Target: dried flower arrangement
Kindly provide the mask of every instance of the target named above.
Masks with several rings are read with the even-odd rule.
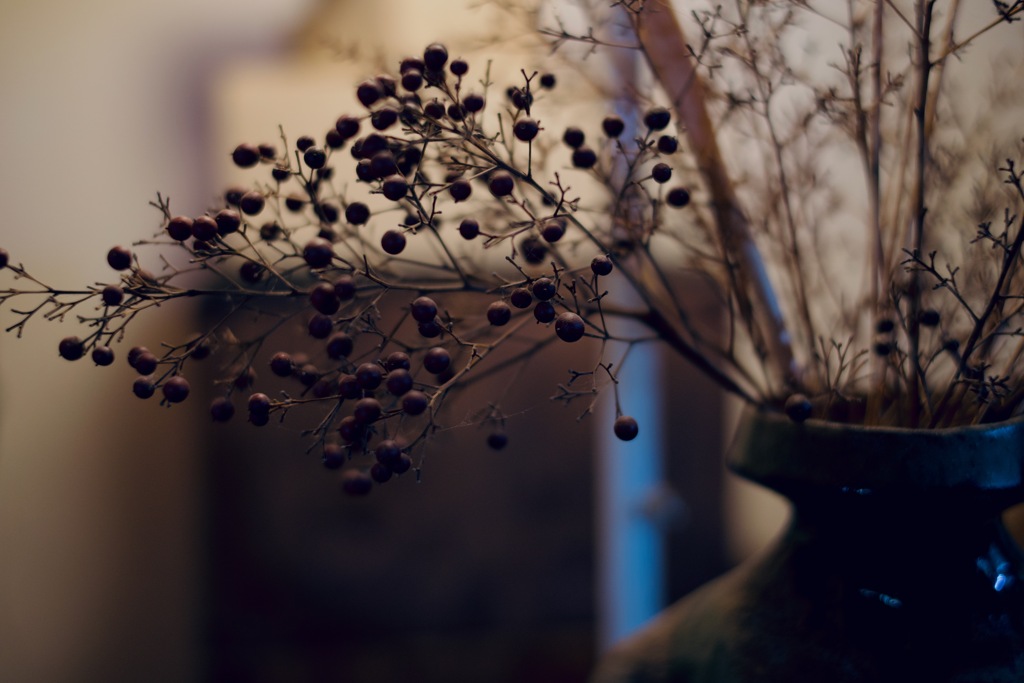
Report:
[[[618,398],[618,378],[645,343],[664,342],[732,394],[751,404],[781,408],[792,416],[911,427],[941,427],[1006,419],[1024,410],[1021,248],[1024,236],[1018,216],[1024,193],[1017,142],[998,139],[995,125],[958,121],[955,62],[984,37],[1014,25],[1024,13],[1024,0],[992,1],[987,23],[963,32],[960,0],[851,0],[837,5],[806,0],[742,0],[692,11],[685,25],[664,0],[621,0],[612,6],[619,19],[578,34],[561,25],[541,32],[555,51],[576,43],[600,55],[641,54],[657,87],[635,88],[627,76],[618,82],[632,105],[556,131],[543,124],[559,103],[556,75],[524,70],[514,84],[492,83],[489,68],[452,57],[441,43],[356,87],[363,112],[340,116],[323,138],[237,145],[232,160],[254,174],[251,186],[232,188],[203,216],[177,216],[162,195],[153,204],[161,215],[157,237],[109,250],[106,260],[120,275],[118,282],[68,290],[41,282],[0,248],[0,268],[17,283],[0,292],[17,320],[6,329],[20,336],[30,319],[75,320],[88,330],[60,341],[59,355],[110,366],[137,315],[178,299],[204,297],[227,303],[207,329],[154,350],[130,348],[134,395],[173,404],[187,399],[192,365],[210,354],[222,361],[221,393],[209,408],[214,421],[227,422],[242,403],[255,427],[312,408],[316,416],[306,435],[328,469],[342,469],[344,490],[358,495],[412,468],[423,445],[444,421],[445,398],[484,374],[522,367],[550,345],[592,340],[551,399],[591,407],[603,391],[615,394],[614,435],[631,441],[641,428]],[[801,55],[818,24],[842,31],[844,38],[814,70]],[[693,316],[685,290],[697,280],[712,293],[724,313],[719,327]],[[505,445],[504,415],[497,399],[480,412],[493,449]],[[847,287],[835,273],[850,274],[850,255],[863,252],[862,285]],[[860,179],[830,167],[847,158],[859,158]],[[1013,87],[993,94],[992,111],[1013,105]],[[140,262],[140,246],[157,248],[160,266]],[[841,197],[853,186],[864,198],[854,212]],[[258,391],[267,370],[286,389]]]

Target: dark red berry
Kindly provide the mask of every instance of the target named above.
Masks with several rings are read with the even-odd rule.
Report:
[[[368,424],[377,420],[380,416],[382,412],[382,407],[378,399],[367,397],[357,401],[353,410],[353,416],[360,422],[364,424]]]
[[[657,183],[662,184],[668,182],[672,176],[672,168],[666,164],[659,162],[652,167],[651,173],[652,177]]]
[[[339,469],[344,464],[345,458],[345,450],[341,445],[330,443],[324,445],[322,453],[322,463],[325,468],[333,470]]]
[[[433,43],[424,50],[423,57],[423,62],[427,70],[439,71],[444,67],[448,60],[448,53],[446,48],[443,44],[437,43]]]
[[[292,194],[285,198],[285,205],[287,209],[293,212],[300,212],[306,204],[307,198],[297,194]]]
[[[504,326],[511,320],[512,312],[511,307],[503,301],[495,301],[488,307],[486,315],[490,324],[494,326]]]
[[[143,353],[149,353],[149,351],[146,347],[140,346],[136,346],[129,350],[127,357],[127,361],[130,367],[135,368],[137,360]]]
[[[170,219],[166,228],[168,235],[173,239],[179,241],[183,241],[192,236],[192,227],[193,221],[190,217],[178,216]]]
[[[146,399],[151,397],[155,392],[155,386],[151,377],[138,377],[133,384],[133,393],[139,398]]]
[[[364,390],[371,390],[375,389],[381,385],[383,378],[383,369],[377,364],[368,362],[358,366],[355,374],[359,387]]]
[[[407,239],[403,232],[393,229],[387,231],[382,235],[381,242],[381,246],[383,251],[391,255],[396,255],[401,253],[405,248],[407,244]]]
[[[934,327],[938,325],[940,321],[940,315],[938,311],[930,309],[921,312],[920,317],[920,325],[927,327]]]
[[[382,95],[379,85],[376,80],[366,80],[359,84],[356,91],[357,98],[363,106],[370,107],[380,99]]]
[[[99,366],[110,366],[114,361],[114,352],[109,346],[97,346],[92,350],[91,357],[94,363]]]
[[[584,144],[585,139],[585,135],[583,131],[576,127],[567,127],[563,135],[563,140],[566,145],[574,149],[578,148]]]
[[[460,223],[459,230],[461,236],[467,240],[471,240],[478,236],[480,232],[479,224],[475,219],[467,218]]]
[[[232,159],[235,164],[242,168],[249,168],[256,165],[260,161],[261,155],[258,147],[250,144],[239,144],[232,153]]]
[[[401,83],[403,88],[410,92],[414,92],[420,89],[423,84],[423,79],[422,72],[417,70],[408,70],[402,74]]]
[[[281,237],[282,229],[280,225],[276,222],[271,221],[263,224],[260,228],[260,238],[266,241],[272,241]]]
[[[591,269],[594,274],[601,276],[607,276],[613,271],[613,263],[610,257],[606,255],[600,255],[593,258],[591,265]]]
[[[564,341],[569,342],[575,342],[579,340],[584,336],[585,328],[585,324],[580,316],[570,311],[565,311],[557,316],[555,322],[555,330],[558,337]]]
[[[271,172],[273,179],[279,183],[284,182],[290,179],[292,174],[290,169],[286,166],[280,165],[276,165]]]
[[[405,453],[402,453],[398,460],[394,464],[389,467],[396,475],[400,475],[408,471],[412,465],[412,461],[409,455]]]
[[[533,302],[533,297],[530,291],[524,287],[518,287],[512,291],[509,297],[510,303],[517,308],[522,309],[528,308]]]
[[[374,128],[379,131],[387,130],[397,122],[399,117],[399,111],[391,107],[382,107],[371,114],[371,123]]]
[[[574,150],[572,157],[572,162],[575,167],[583,169],[588,169],[593,167],[597,161],[596,153],[586,145],[581,145]]]
[[[350,374],[340,376],[338,383],[338,391],[341,396],[346,399],[356,399],[362,397],[363,391],[356,377]]]
[[[389,371],[386,381],[386,387],[389,393],[395,396],[402,396],[413,388],[413,380],[412,375],[406,370],[401,368],[397,368]]]
[[[431,374],[437,375],[448,369],[451,363],[451,357],[449,352],[445,349],[441,347],[433,347],[427,351],[423,359],[423,367]]]
[[[372,479],[366,473],[353,470],[348,470],[342,474],[341,486],[343,491],[348,495],[356,497],[360,497],[369,494],[372,489],[373,485]]]
[[[359,133],[360,123],[357,118],[350,116],[340,116],[336,122],[335,129],[342,138],[346,140],[353,138]]]
[[[671,115],[667,108],[657,106],[649,110],[644,117],[644,123],[651,131],[660,131],[667,127],[671,120]]]
[[[508,95],[511,100],[513,105],[518,109],[527,111],[528,112],[533,102],[533,95],[526,90],[518,88],[512,88],[508,91]]]
[[[114,285],[108,285],[102,290],[101,297],[105,305],[110,306],[117,306],[124,300],[124,291],[121,287]]]
[[[384,439],[378,443],[374,451],[375,457],[378,462],[389,467],[400,459],[402,452],[401,448],[396,441],[389,439]]]
[[[553,243],[557,242],[564,236],[566,228],[565,220],[556,217],[545,222],[541,230],[541,235],[544,240],[549,243]]]
[[[287,353],[283,352],[277,352],[272,358],[270,362],[271,371],[276,375],[280,377],[290,377],[293,371],[293,364],[291,356]]]
[[[627,416],[618,416],[614,422],[613,429],[615,436],[622,441],[631,441],[637,437],[639,430],[637,421],[633,417]]]
[[[555,87],[556,83],[556,76],[551,73],[545,73],[540,76],[539,80],[541,87],[547,89],[551,89]]]
[[[265,273],[265,269],[262,264],[254,261],[247,261],[240,266],[239,271],[241,278],[247,282],[256,283],[260,281]]]
[[[357,225],[361,225],[367,223],[370,217],[370,209],[366,204],[359,202],[351,202],[346,208],[345,213],[346,219],[350,224]]]
[[[548,253],[548,246],[538,238],[532,235],[525,238],[520,244],[520,248],[526,261],[531,264],[536,265],[543,263]]]
[[[423,110],[426,116],[433,119],[440,119],[445,116],[446,110],[442,103],[435,99],[424,105]]]
[[[513,127],[513,133],[518,140],[526,142],[532,141],[537,135],[540,129],[538,123],[530,117],[525,117],[518,120]]]
[[[429,322],[424,322],[418,323],[418,331],[420,335],[426,338],[435,338],[441,335],[444,331],[440,324],[435,321],[431,321]]]
[[[251,366],[246,368],[232,381],[235,388],[244,390],[249,388],[256,382],[257,375],[254,369]]]
[[[554,281],[547,277],[543,277],[536,280],[532,286],[532,293],[539,301],[547,301],[553,298],[557,291],[557,287]]]
[[[326,152],[321,148],[315,146],[307,148],[303,154],[303,159],[307,166],[313,169],[320,169],[325,166],[327,158]]]
[[[409,355],[399,350],[388,355],[384,362],[384,366],[386,370],[391,371],[399,369],[408,370],[411,368],[411,363]]]
[[[333,321],[329,316],[317,313],[310,318],[308,325],[308,332],[311,337],[318,339],[326,339],[331,333],[333,329]]]
[[[354,278],[350,275],[340,275],[334,282],[334,287],[335,295],[342,301],[348,301],[354,298],[356,291],[356,284]]]
[[[162,387],[162,392],[166,401],[170,403],[179,403],[185,400],[188,396],[190,392],[190,386],[186,379],[180,375],[176,375],[165,382]]]
[[[303,257],[308,265],[313,268],[324,268],[330,265],[334,254],[332,244],[323,238],[315,237],[305,244],[303,251]]]
[[[330,283],[326,282],[320,282],[310,291],[309,300],[314,309],[320,313],[327,315],[332,315],[340,308],[340,301],[336,295],[334,286]]]
[[[382,184],[382,192],[386,198],[393,201],[397,201],[403,199],[406,195],[408,191],[408,184],[404,177],[396,174],[385,178]]]
[[[130,269],[132,262],[132,253],[128,248],[117,246],[109,250],[107,256],[107,261],[111,268],[120,271]]]
[[[429,403],[429,399],[424,393],[417,390],[411,390],[402,397],[402,409],[406,414],[415,416],[423,413],[427,408]]]
[[[438,310],[437,306],[433,299],[423,296],[413,301],[410,307],[410,311],[413,318],[418,322],[424,323],[433,322],[437,314]]]
[[[876,331],[880,334],[888,334],[892,332],[895,328],[895,322],[891,319],[885,318],[878,321],[876,325]]]
[[[470,183],[468,180],[460,178],[452,182],[448,189],[449,193],[456,202],[464,201],[472,194],[472,188]]]
[[[476,113],[482,111],[486,105],[486,100],[482,95],[474,93],[469,93],[463,99],[463,106],[468,113]]]
[[[352,353],[354,346],[353,339],[347,334],[343,332],[337,332],[328,339],[327,348],[327,354],[331,359],[338,360],[348,357]]]
[[[784,409],[788,417],[793,421],[799,423],[804,421],[810,417],[813,411],[813,407],[808,397],[800,393],[796,393],[788,397],[785,403]]]
[[[336,130],[332,128],[327,131],[325,135],[325,145],[332,150],[337,150],[344,146],[345,140]]]
[[[379,484],[385,483],[391,479],[393,475],[392,469],[378,462],[373,464],[370,469],[370,477]]]
[[[460,77],[465,75],[468,73],[469,67],[468,63],[462,59],[455,59],[449,64],[449,68],[452,74]]]
[[[688,205],[690,201],[690,194],[688,190],[679,186],[669,191],[666,200],[671,207],[682,208]]]
[[[247,192],[247,188],[239,186],[234,186],[227,189],[224,194],[225,201],[231,206],[238,206],[242,196]]]
[[[678,140],[675,136],[663,135],[659,137],[657,144],[657,148],[660,153],[665,154],[674,154],[678,149]]]
[[[507,171],[498,171],[492,174],[488,182],[489,189],[492,195],[496,197],[505,197],[512,193],[514,189],[514,179]]]
[[[217,397],[211,402],[210,409],[211,419],[216,422],[227,422],[232,418],[235,412],[234,406],[228,398],[224,397]]]
[[[195,219],[192,224],[192,235],[198,240],[205,242],[209,242],[216,238],[218,234],[218,227],[216,221],[212,218],[208,216],[202,216]]]
[[[299,382],[306,387],[311,387],[315,385],[320,378],[320,374],[318,369],[313,363],[305,363],[294,373]]]
[[[533,312],[536,320],[541,323],[549,323],[556,318],[556,310],[553,304],[549,301],[542,301],[537,303]]]
[[[411,70],[416,70],[421,72],[426,68],[423,60],[416,57],[404,57],[400,63],[400,73],[403,74]]]
[[[214,217],[217,227],[217,233],[222,236],[228,235],[237,231],[241,224],[241,218],[237,211],[229,209],[225,209],[218,212]]]
[[[159,361],[156,356],[148,351],[142,351],[134,360],[132,367],[141,375],[150,375],[158,368]]]
[[[260,192],[254,191],[250,191],[243,195],[239,203],[239,207],[244,214],[249,215],[255,215],[261,212],[265,205],[265,198]]]
[[[873,346],[873,350],[875,354],[881,357],[888,357],[892,352],[894,347],[890,342],[878,341]]]
[[[617,138],[625,131],[625,125],[623,121],[619,116],[612,115],[605,118],[602,123],[602,129],[609,138]]]

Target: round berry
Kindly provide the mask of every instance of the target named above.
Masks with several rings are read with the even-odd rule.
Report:
[[[99,366],[110,366],[114,361],[114,352],[109,346],[97,346],[92,350],[91,357],[94,363]]]
[[[155,386],[151,377],[138,377],[133,384],[133,393],[139,398],[146,399],[151,397],[155,392]]]
[[[294,212],[300,212],[306,204],[307,200],[305,197],[297,194],[291,194],[285,198],[285,205],[288,210]]]
[[[674,154],[678,149],[678,140],[675,136],[663,135],[658,138],[657,145],[658,151],[663,154]]]
[[[394,464],[389,467],[397,476],[403,474],[411,468],[412,464],[411,458],[407,453],[402,453],[398,460]]]
[[[167,380],[162,387],[162,392],[166,401],[170,403],[179,403],[185,400],[188,396],[190,392],[190,386],[186,379],[179,374]]]
[[[687,189],[680,187],[671,189],[666,198],[669,205],[678,208],[682,208],[688,205],[691,199],[689,191]]]
[[[150,375],[158,368],[159,361],[155,355],[145,350],[135,358],[132,367],[141,375]]]
[[[532,290],[534,296],[541,301],[547,301],[553,298],[557,291],[557,287],[554,281],[547,277],[543,277],[538,279],[533,283]]]
[[[232,159],[235,164],[241,168],[249,168],[256,165],[260,161],[261,155],[258,147],[250,144],[239,144],[232,153]]]
[[[228,398],[224,397],[218,397],[211,402],[210,409],[211,419],[216,422],[227,422],[234,416],[235,410],[234,406]]]
[[[305,244],[303,251],[303,257],[307,264],[312,268],[324,268],[330,265],[334,255],[333,246],[329,241],[319,237],[315,237]]]
[[[108,285],[102,290],[101,297],[105,305],[110,306],[117,306],[124,300],[124,291],[121,287],[114,285]]]
[[[873,344],[873,352],[880,357],[888,357],[892,352],[894,347],[890,342],[880,341]]]
[[[563,142],[568,146],[574,149],[578,148],[584,144],[585,139],[585,135],[583,131],[576,127],[569,127],[565,129],[563,136]]]
[[[566,225],[563,219],[551,219],[546,221],[541,231],[541,235],[544,240],[549,243],[556,243],[565,235]]]
[[[341,137],[346,140],[353,138],[358,134],[360,126],[359,119],[354,117],[345,115],[338,118],[335,127],[336,130]]]
[[[423,84],[423,77],[421,72],[417,70],[410,70],[403,73],[401,79],[402,88],[410,92],[414,92],[420,89]]]
[[[805,394],[797,393],[788,397],[785,403],[784,410],[788,417],[793,421],[799,423],[804,421],[810,417],[813,411],[813,407],[811,402]]]
[[[431,374],[437,375],[445,371],[451,365],[451,357],[449,352],[445,349],[441,347],[433,347],[427,351],[423,359],[423,367]]]
[[[374,422],[379,418],[382,412],[382,407],[379,401],[375,398],[367,397],[357,401],[353,410],[353,415],[360,423],[367,424]]]
[[[332,315],[340,308],[340,301],[336,295],[334,286],[330,283],[326,282],[319,282],[310,292],[309,297],[309,301],[313,308],[320,313],[327,315]]]
[[[940,321],[940,315],[938,311],[930,309],[921,312],[920,319],[920,325],[927,327],[934,327],[938,325]]]
[[[283,165],[276,165],[271,172],[273,179],[279,183],[286,181],[290,178],[292,174],[289,168]]]
[[[486,105],[486,100],[482,95],[474,93],[469,93],[463,99],[463,106],[468,113],[476,113],[482,111]]]
[[[356,91],[357,98],[363,106],[370,107],[380,99],[382,94],[378,84],[375,80],[366,80],[359,84]]]
[[[518,140],[525,142],[532,141],[538,134],[540,129],[538,123],[530,117],[525,117],[518,120],[513,127],[513,133]]]
[[[398,120],[399,116],[399,112],[392,107],[383,107],[375,111],[371,116],[371,124],[373,128],[379,131],[383,131],[394,125]]]
[[[283,352],[278,352],[271,358],[270,365],[271,371],[276,375],[280,377],[290,377],[293,371],[293,363],[290,354]]]
[[[324,445],[322,453],[322,463],[325,468],[333,470],[340,469],[345,460],[345,450],[341,445],[330,443]]]
[[[282,228],[277,222],[271,221],[262,225],[260,229],[260,238],[266,241],[272,241],[281,237],[282,233]]]
[[[513,105],[518,109],[528,111],[533,101],[533,94],[525,90],[518,88],[509,88],[508,95],[511,100]]]
[[[338,360],[348,357],[352,352],[354,348],[354,341],[349,335],[343,332],[337,332],[329,338],[327,345],[327,354],[331,359]]]
[[[383,370],[378,364],[366,362],[358,366],[355,374],[357,382],[360,388],[367,391],[375,389],[381,385],[383,378]]]
[[[383,465],[390,466],[399,460],[402,454],[401,446],[395,441],[390,439],[384,439],[379,442],[374,450],[374,454],[377,461]]]
[[[521,249],[525,260],[529,263],[535,265],[543,263],[548,253],[548,247],[541,240],[532,235],[525,238],[520,244]]]
[[[581,339],[584,335],[585,329],[585,325],[582,319],[576,314],[569,311],[565,311],[557,316],[555,323],[555,330],[558,337],[564,341],[569,342],[575,342]]]
[[[339,421],[338,431],[341,439],[347,443],[353,443],[358,441],[365,435],[365,424],[360,422],[353,416],[350,415],[343,418]]]
[[[510,195],[514,189],[514,179],[507,171],[497,171],[491,175],[488,185],[493,196],[498,197],[504,197]]]
[[[659,162],[653,166],[651,173],[652,177],[657,183],[662,184],[668,182],[672,176],[672,168],[666,164]]]
[[[110,249],[107,255],[107,261],[110,267],[119,271],[126,270],[131,267],[132,259],[132,253],[128,248],[117,246]]]
[[[129,350],[127,357],[127,361],[130,367],[135,368],[137,360],[142,354],[149,353],[149,351],[146,347],[140,346],[136,346]]]
[[[400,73],[403,74],[411,70],[416,70],[421,72],[426,68],[423,60],[416,57],[404,57],[400,63]]]
[[[346,208],[345,213],[346,219],[350,224],[357,225],[361,225],[367,223],[370,217],[370,209],[366,204],[359,202],[352,202]]]
[[[255,215],[261,212],[265,205],[265,199],[261,192],[254,191],[249,191],[242,196],[239,205],[240,210],[247,215]]]
[[[393,201],[397,201],[403,199],[406,195],[408,191],[408,184],[403,176],[397,174],[386,177],[382,184],[382,192],[386,198]]]
[[[440,119],[444,117],[446,111],[444,105],[436,99],[424,105],[423,110],[426,116],[433,119]]]
[[[307,148],[303,154],[303,159],[307,166],[313,169],[320,169],[325,166],[327,158],[326,152],[321,148],[315,146]]]
[[[312,316],[308,323],[308,332],[311,337],[318,339],[326,339],[331,333],[333,329],[333,321],[329,316],[318,313]]]
[[[556,76],[551,73],[545,73],[540,76],[540,86],[546,89],[551,89],[555,87],[556,83]]]
[[[511,320],[512,312],[511,307],[503,301],[495,301],[488,307],[486,315],[490,324],[494,326],[504,326]]]
[[[487,438],[487,443],[490,448],[494,450],[502,450],[507,446],[508,438],[506,434],[502,432],[497,432],[490,434]]]
[[[325,143],[327,147],[333,150],[337,150],[344,146],[345,141],[337,131],[332,128],[327,131],[325,135]]]
[[[407,239],[403,232],[393,229],[387,231],[382,235],[381,242],[382,250],[388,254],[393,255],[397,255],[404,251],[407,244]]]
[[[612,115],[605,118],[602,123],[602,129],[609,138],[617,138],[625,131],[625,125],[623,121],[620,117]]]
[[[356,286],[355,279],[350,275],[340,275],[334,282],[334,291],[339,300],[344,301],[348,301],[354,298],[356,293]]]
[[[413,388],[413,379],[409,371],[401,368],[397,368],[389,371],[386,381],[386,387],[389,393],[395,396],[402,396]]]
[[[613,271],[613,263],[611,259],[608,255],[597,255],[592,261],[590,266],[593,273],[600,276],[607,276]]]
[[[340,377],[338,383],[338,391],[341,396],[346,399],[356,399],[362,397],[363,391],[357,379],[354,375],[347,374]]]
[[[166,231],[171,238],[178,241],[183,241],[192,236],[192,228],[193,220],[187,217],[179,216],[170,219],[166,227]]]
[[[575,148],[572,157],[572,162],[575,167],[583,169],[588,169],[593,167],[597,161],[596,153],[589,147],[585,145],[581,145]]]
[[[9,253],[6,249],[0,248],[0,270],[8,266],[9,260]]]
[[[242,390],[250,388],[256,382],[257,375],[254,369],[250,366],[244,369],[240,374],[236,376],[233,382],[234,387]]]
[[[385,483],[391,479],[393,475],[392,469],[378,462],[372,465],[370,469],[370,478],[379,484]]]
[[[440,336],[443,332],[443,328],[435,321],[428,322],[422,322],[418,324],[418,333],[425,338],[435,338]]]
[[[631,441],[637,437],[639,430],[637,421],[633,417],[627,416],[620,416],[616,418],[613,426],[613,430],[616,437],[623,441]]]
[[[549,323],[556,318],[556,311],[554,305],[549,301],[542,301],[537,303],[533,312],[536,320],[541,323]]]
[[[301,152],[305,152],[307,150],[311,148],[315,145],[315,141],[312,136],[307,135],[303,135],[298,138],[297,139],[295,144],[297,149]]]
[[[428,70],[438,71],[444,67],[448,60],[448,52],[445,46],[439,43],[433,43],[424,50],[423,57],[423,63]]]
[[[464,60],[460,58],[454,60],[449,64],[449,68],[452,74],[460,77],[465,75],[468,73],[469,67],[468,63]]]
[[[217,227],[217,231],[219,235],[224,236],[236,232],[241,225],[241,216],[235,211],[228,208],[217,213],[214,217]]]
[[[202,216],[195,219],[192,224],[192,234],[195,239],[204,242],[209,242],[216,238],[218,234],[218,227],[216,221],[212,218],[208,216]]]
[[[472,192],[472,188],[470,182],[465,179],[461,178],[453,181],[448,188],[449,193],[454,200],[458,202],[468,199]]]
[[[225,201],[231,206],[237,206],[247,190],[246,188],[238,186],[234,186],[227,189],[224,194]]]
[[[671,113],[664,107],[658,106],[649,110],[644,117],[644,123],[651,131],[660,131],[667,127],[671,120]]]
[[[411,368],[411,362],[408,354],[400,351],[396,351],[388,355],[384,362],[385,369],[390,372],[397,369],[408,370]]]
[[[348,495],[356,497],[360,497],[369,494],[372,489],[373,483],[371,478],[366,473],[353,470],[348,470],[342,474],[341,486],[343,491]]]
[[[475,238],[479,235],[480,231],[479,223],[474,219],[470,218],[467,218],[462,220],[459,227],[459,232],[462,237],[467,240],[471,240]]]
[[[533,302],[533,297],[530,291],[524,287],[518,287],[512,291],[509,297],[510,303],[517,308],[522,309],[528,308]]]
[[[429,399],[423,392],[416,390],[411,390],[404,395],[402,399],[402,409],[405,414],[414,416],[419,415],[426,411],[429,404]]]
[[[880,334],[888,334],[893,332],[895,328],[895,322],[891,319],[885,318],[878,321],[876,325],[876,331]]]
[[[239,271],[241,278],[246,281],[252,283],[256,283],[260,281],[264,275],[265,269],[262,264],[254,261],[247,261],[240,266]]]
[[[423,323],[433,322],[437,314],[438,310],[437,306],[433,299],[423,296],[413,301],[410,307],[411,314],[414,320]]]

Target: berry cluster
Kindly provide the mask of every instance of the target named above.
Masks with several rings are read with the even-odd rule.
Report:
[[[674,176],[669,160],[679,147],[667,108],[652,106],[641,119],[637,140],[624,140],[625,121],[608,115],[591,145],[581,128],[570,127],[558,134],[571,166],[560,171],[546,169],[538,141],[548,134],[540,117],[547,93],[557,84],[553,74],[528,75],[494,99],[490,82],[470,86],[470,65],[433,43],[418,57],[403,59],[397,73],[366,79],[355,90],[363,111],[341,115],[323,137],[301,136],[291,144],[239,144],[231,154],[234,164],[253,173],[252,185],[227,189],[222,204],[199,216],[176,215],[162,196],[153,204],[163,215],[159,239],[147,241],[184,251],[189,265],[155,274],[142,268],[131,248],[110,248],[106,258],[121,280],[74,293],[42,286],[46,300],[14,326],[19,331],[36,311],[57,319],[89,299],[97,302],[96,314],[77,316],[92,332],[62,339],[58,354],[70,361],[89,355],[98,366],[114,363],[113,347],[139,312],[174,298],[213,295],[231,300],[223,319],[200,334],[156,352],[137,345],[127,353],[127,364],[137,373],[132,392],[143,400],[159,394],[166,405],[185,401],[191,392],[185,368],[214,353],[221,359],[225,373],[209,411],[214,422],[229,422],[241,403],[257,428],[304,405],[323,406],[319,422],[307,432],[327,469],[342,470],[343,490],[359,495],[415,467],[415,452],[438,426],[445,396],[473,377],[528,356],[553,343],[576,343],[588,338],[604,342],[593,354],[592,369],[570,370],[573,381],[590,378],[587,390],[563,390],[556,398],[565,402],[617,386],[617,364],[603,359],[616,344],[628,348],[644,339],[618,335],[612,320],[639,314],[605,305],[606,283],[619,270],[619,284],[640,286],[627,266],[635,249],[643,249],[662,217],[661,207],[685,208],[691,197],[685,186],[662,189]],[[575,173],[590,175],[608,187],[613,221],[603,223],[588,217],[565,179]],[[483,421],[492,427],[486,441],[496,451],[508,444],[504,416],[495,403]],[[638,435],[638,423],[620,411],[610,432],[627,442]],[[243,339],[232,321],[255,310],[265,321]],[[300,327],[306,341],[287,336],[290,349],[269,351],[278,330]],[[287,387],[279,392],[257,390],[258,379],[266,372]],[[0,250],[0,264],[23,278],[35,279]],[[488,359],[520,339],[527,347],[504,352],[502,362]],[[641,221],[623,232],[620,219],[628,211]],[[618,187],[609,180],[615,166],[628,171]],[[204,287],[194,286],[196,272],[206,275]]]

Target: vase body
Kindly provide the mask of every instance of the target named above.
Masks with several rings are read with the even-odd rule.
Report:
[[[810,422],[798,425],[774,414],[751,413],[744,418],[729,460],[735,471],[785,495],[794,505],[789,527],[767,551],[686,597],[606,656],[593,676],[593,683],[690,682],[969,682],[1024,681],[1024,576],[1020,553],[1002,525],[1001,511],[1024,499],[1024,422],[934,431],[862,428]]]

